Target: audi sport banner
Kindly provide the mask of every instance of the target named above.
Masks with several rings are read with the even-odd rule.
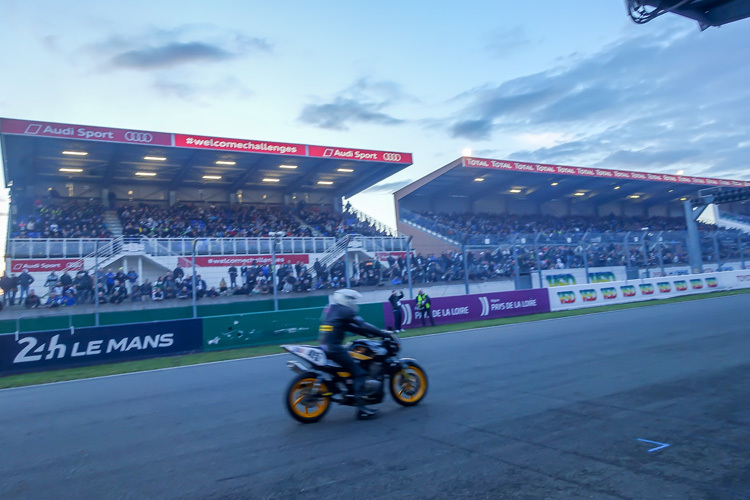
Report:
[[[233,266],[237,267],[241,266],[260,265],[270,264],[272,261],[272,255],[252,255],[248,256],[217,256],[213,257],[201,256],[197,256],[195,259],[196,266],[203,267],[220,267],[224,266],[228,267]],[[309,264],[309,254],[282,254],[276,256],[276,264]],[[182,267],[192,267],[192,257],[180,257],[177,264]]]
[[[2,133],[62,138],[71,138],[75,139],[138,144],[172,146],[172,134],[134,130],[87,126],[33,121],[9,119],[3,119],[0,123],[0,129]]]
[[[750,181],[743,181],[696,177],[614,170],[595,168],[573,167],[499,160],[464,157],[463,162],[463,167],[472,167],[531,172],[533,173],[558,174],[608,178],[615,180],[619,179],[673,182],[702,185],[739,187],[750,186]]]
[[[308,146],[308,153],[310,157],[320,157],[349,160],[356,160],[373,161],[403,164],[412,164],[412,155],[408,153],[388,152],[369,150],[364,150],[318,146]]]
[[[20,273],[25,269],[29,272],[49,272],[76,271],[83,270],[84,266],[83,259],[11,259],[11,272],[16,273]]]
[[[487,319],[492,319],[550,312],[549,296],[546,289],[531,289],[516,291],[487,293],[461,296],[431,298],[431,312],[436,325]],[[401,300],[402,322],[403,329],[422,327],[422,313],[416,307],[416,300]],[[382,303],[386,327],[395,327],[393,309],[389,301]],[[428,316],[425,324],[430,325]]]
[[[200,318],[187,320],[163,321],[115,326],[95,327],[15,334],[0,335],[0,375],[126,361],[199,351],[203,350],[202,325]]]

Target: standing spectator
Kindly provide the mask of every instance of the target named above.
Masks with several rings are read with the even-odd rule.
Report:
[[[18,278],[18,285],[20,290],[19,297],[19,305],[29,293],[29,286],[34,282],[34,278],[29,274],[27,269],[25,267],[22,272]]]
[[[14,305],[15,294],[14,289],[17,285],[16,279],[12,276],[8,276],[6,272],[0,279],[0,287],[3,291],[4,303],[10,305]]]
[[[59,278],[56,274],[54,270],[52,270],[46,279],[44,286],[48,288],[50,292],[51,292],[56,284],[59,280]]]
[[[429,316],[430,320],[432,326],[436,326],[432,315],[431,308],[431,301],[429,295],[425,293],[422,289],[418,289],[418,293],[416,298],[417,308],[421,313],[422,327],[426,326],[426,317]]]
[[[176,280],[182,280],[185,274],[184,275],[184,270],[178,265],[174,270],[172,274],[173,279]]]
[[[131,292],[133,287],[137,281],[139,276],[137,272],[132,268],[130,268],[129,271],[126,276],[127,282],[130,284]]]
[[[238,273],[237,268],[233,265],[229,268],[228,272],[230,279],[230,285],[233,290],[237,286],[236,281]]]
[[[202,298],[205,294],[207,289],[207,285],[205,281],[201,277],[201,275],[197,275],[196,278],[196,298],[198,299]]]
[[[93,295],[92,291],[93,284],[90,276],[89,276],[87,271],[80,271],[77,275],[73,282],[78,295],[78,300],[80,303],[93,302]]]
[[[390,302],[393,309],[394,321],[394,332],[403,332],[402,325],[402,321],[401,300],[404,296],[403,292],[395,290],[393,290],[391,295],[388,300]]]
[[[65,270],[62,275],[61,275],[59,280],[61,283],[64,289],[68,288],[73,284],[73,280],[66,270]]]
[[[27,309],[33,308],[37,308],[41,305],[41,301],[39,297],[35,294],[35,290],[31,289],[25,299],[24,304]]]

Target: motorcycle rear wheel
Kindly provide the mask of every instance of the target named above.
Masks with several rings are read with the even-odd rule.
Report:
[[[403,406],[413,406],[419,403],[425,397],[428,387],[428,379],[424,370],[415,361],[407,361],[401,370],[392,374],[389,385],[391,394],[394,400],[399,404]]]
[[[292,417],[298,421],[304,423],[313,423],[318,421],[326,414],[330,407],[330,397],[322,395],[328,392],[328,387],[324,381],[320,383],[315,394],[313,394],[313,390],[316,380],[316,375],[313,373],[303,373],[294,378],[290,384],[286,393],[285,400],[286,407]]]

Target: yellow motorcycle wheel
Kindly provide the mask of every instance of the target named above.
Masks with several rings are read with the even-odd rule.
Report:
[[[289,386],[285,400],[287,409],[293,418],[303,423],[313,423],[318,421],[323,417],[330,407],[330,397],[321,395],[329,392],[325,382],[320,383],[314,394],[313,392],[316,380],[315,374],[311,373],[304,373],[293,379]]]
[[[396,372],[391,375],[390,386],[390,391],[392,396],[397,403],[403,406],[413,406],[419,403],[424,397],[428,388],[428,380],[425,371],[415,362],[407,360],[401,370]]]

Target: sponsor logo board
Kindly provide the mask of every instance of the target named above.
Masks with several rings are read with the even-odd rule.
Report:
[[[410,164],[413,162],[411,153],[388,152],[371,150],[366,150],[320,146],[308,146],[308,155],[312,157],[333,158],[338,159],[368,161],[372,161],[401,164]]]
[[[297,156],[306,156],[306,147],[302,144],[287,143],[264,141],[258,141],[242,139],[221,138],[205,136],[180,134],[174,134],[175,146],[178,147],[210,149],[236,151],[238,152],[271,154]]]
[[[635,286],[631,285],[622,285],[624,286],[620,286],[621,292],[624,298],[625,297],[632,297],[636,296],[636,290]]]
[[[655,290],[653,284],[647,283],[643,284],[639,284],[639,288],[642,295],[650,295],[654,294]]]
[[[2,133],[55,138],[68,138],[72,139],[152,145],[171,146],[172,142],[172,134],[166,133],[78,125],[20,120],[2,119]]]
[[[46,272],[79,271],[84,269],[84,263],[82,259],[11,259],[11,273],[20,273],[25,269],[29,272]]]
[[[494,169],[520,171],[536,173],[573,175],[580,176],[589,176],[605,178],[644,180],[662,182],[674,182],[691,184],[712,185],[737,185],[750,186],[750,181],[736,181],[708,178],[663,175],[639,172],[564,166],[489,159],[468,157],[463,157],[463,167],[489,168]]]
[[[581,297],[584,303],[585,302],[591,302],[596,301],[597,297],[597,293],[595,289],[587,289],[583,290],[580,290]]]
[[[658,282],[657,285],[660,293],[671,293],[672,287],[670,283],[668,282]]]
[[[675,289],[678,291],[684,291],[688,289],[688,286],[687,281],[683,280],[676,280],[678,281],[674,281]]]
[[[499,292],[474,295],[447,297],[436,297],[431,299],[431,312],[436,325],[462,322],[483,319],[493,319],[546,312],[550,311],[548,291],[544,289],[533,289],[508,292]],[[402,300],[401,308],[404,328],[414,328],[421,327],[421,312],[416,309],[416,300]],[[386,326],[393,326],[393,311],[389,302],[384,302],[383,307],[385,322]]]
[[[201,319],[165,321],[113,326],[77,328],[73,330],[62,330],[0,335],[0,374],[17,373],[140,359],[201,350],[203,345]]]
[[[617,297],[617,291],[615,287],[607,287],[601,289],[602,294],[603,298],[609,300],[618,298]]]
[[[228,267],[233,266],[238,267],[243,266],[271,264],[273,255],[251,255],[249,256],[197,256],[195,259],[196,266],[203,267],[220,267],[224,266]],[[276,256],[276,264],[294,264],[298,263],[305,264],[309,264],[309,254],[282,254]],[[178,264],[182,267],[192,267],[192,259],[187,257],[179,257]]]

